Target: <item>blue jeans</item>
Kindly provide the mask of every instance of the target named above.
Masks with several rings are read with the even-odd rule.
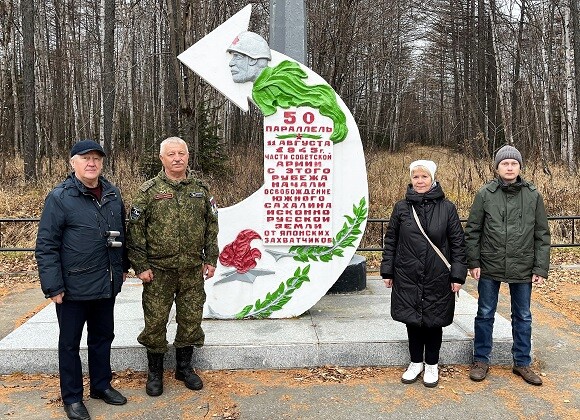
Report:
[[[513,339],[512,352],[514,366],[531,366],[531,329],[532,317],[530,308],[532,285],[531,281],[527,283],[509,283],[511,302],[512,335]],[[480,278],[478,282],[478,309],[474,324],[474,361],[479,361],[489,364],[492,347],[492,340],[493,327],[501,282],[486,278]]]

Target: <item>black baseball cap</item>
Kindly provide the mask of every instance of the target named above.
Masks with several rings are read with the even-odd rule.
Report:
[[[70,152],[70,156],[72,157],[76,155],[82,155],[87,153],[91,151],[95,151],[99,152],[102,156],[106,156],[105,152],[100,144],[92,140],[81,140],[74,144]]]

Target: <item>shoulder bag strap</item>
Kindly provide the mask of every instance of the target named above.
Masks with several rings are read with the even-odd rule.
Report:
[[[451,269],[451,265],[445,257],[437,246],[435,246],[425,232],[420,222],[416,212],[414,206],[411,204],[413,215],[416,222],[421,232],[425,237],[434,250],[444,263],[448,269],[449,270]]]

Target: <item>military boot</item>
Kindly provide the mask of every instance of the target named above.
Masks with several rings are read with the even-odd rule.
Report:
[[[148,363],[148,374],[146,386],[146,393],[150,396],[160,396],[163,392],[163,373],[164,353],[152,353],[148,351],[147,353]]]
[[[187,346],[189,347],[176,348],[176,368],[175,377],[176,379],[184,382],[186,387],[193,390],[201,390],[203,386],[203,383],[201,379],[193,370],[191,364],[191,360],[193,352],[193,346]]]

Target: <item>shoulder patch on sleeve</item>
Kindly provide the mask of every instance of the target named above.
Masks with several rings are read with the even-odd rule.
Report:
[[[218,207],[216,202],[213,196],[209,199],[209,200],[213,214],[216,216],[217,216],[218,212]]]
[[[155,185],[155,179],[150,179],[142,184],[139,189],[141,190],[139,191],[145,192],[149,189],[154,185]]]
[[[132,208],[131,206],[130,216],[130,220],[133,221],[137,220],[141,217],[142,213],[142,210],[139,208],[135,206],[133,206]]]

